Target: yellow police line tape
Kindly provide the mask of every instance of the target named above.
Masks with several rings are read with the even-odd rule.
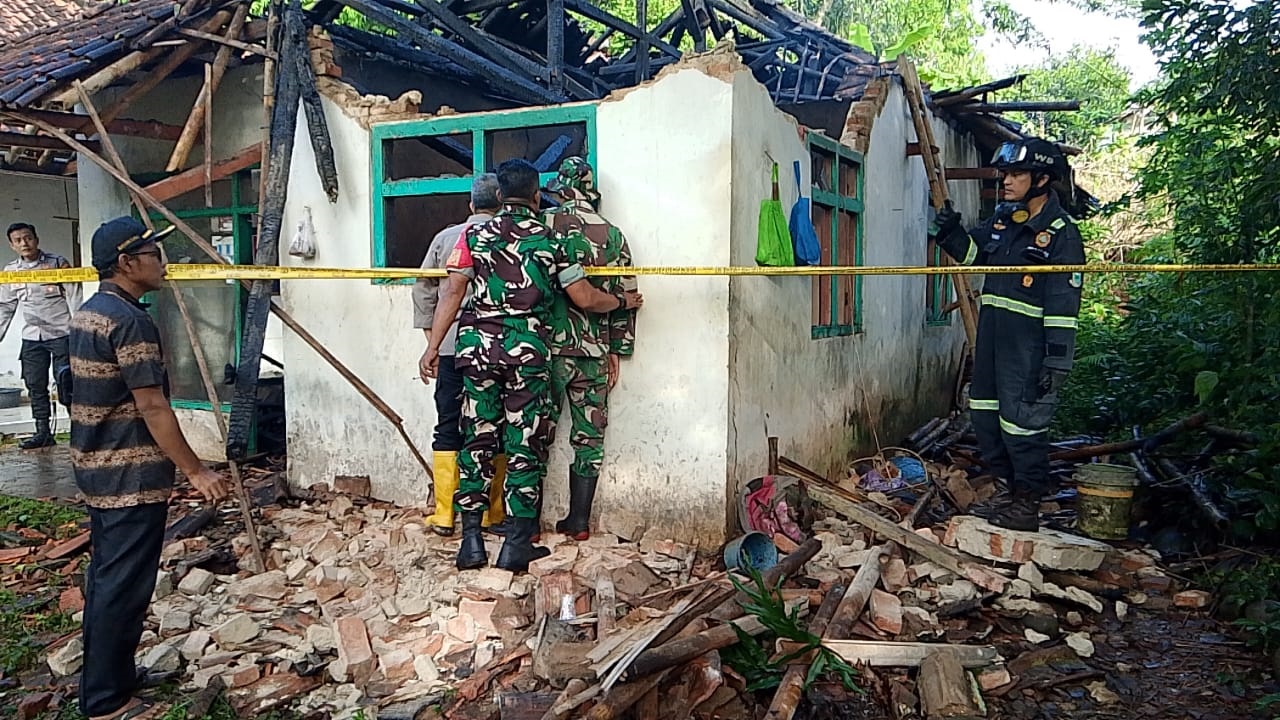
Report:
[[[672,266],[635,267],[586,267],[586,274],[594,276],[629,276],[652,275],[683,276],[797,276],[852,275],[878,276],[960,274],[968,275],[1002,273],[1040,274],[1047,273],[1104,273],[1271,272],[1280,271],[1280,264],[1237,265],[1233,264],[1125,264],[1103,263],[1088,265],[977,266],[827,266],[775,267],[735,266],[722,267]],[[202,264],[170,264],[167,269],[167,279],[176,281],[349,279],[390,280],[446,276],[442,269],[270,267],[266,266]],[[97,271],[89,267],[53,270],[31,270],[0,272],[0,284],[49,284],[97,281]]]

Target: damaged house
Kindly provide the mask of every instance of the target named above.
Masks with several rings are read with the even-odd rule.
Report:
[[[322,0],[304,13],[306,38],[337,173],[322,181],[305,116],[298,120],[282,221],[284,246],[304,219],[315,228],[314,258],[281,256],[282,264],[331,268],[417,268],[435,231],[464,218],[471,178],[509,158],[523,157],[550,174],[567,155],[585,155],[595,164],[604,214],[626,232],[638,266],[754,266],[760,204],[770,197],[774,166],[783,208],[810,197],[825,265],[936,265],[941,258],[925,241],[931,182],[920,153],[961,180],[991,179],[981,160],[1013,131],[993,113],[950,113],[939,97],[910,102],[916,81],[769,0],[689,0],[665,18],[620,19],[584,0]],[[851,454],[885,444],[952,406],[966,336],[949,276],[777,276],[643,275],[636,351],[614,392],[596,522],[626,538],[660,525],[674,538],[710,547],[723,541],[740,485],[765,471],[768,435],[781,436],[784,453],[822,471],[842,468]],[[279,51],[265,19],[251,16],[248,2],[141,0],[100,6],[53,34],[33,34],[0,48],[0,105],[7,148],[49,148],[44,176],[74,178],[68,224],[86,229],[131,210],[131,195],[100,159],[76,158],[48,132],[55,127],[95,153],[102,146],[83,100],[91,99],[131,179],[203,235],[227,262],[251,264],[259,237],[262,147]],[[428,448],[435,419],[431,393],[416,377],[425,338],[413,326],[409,285],[401,281],[280,280],[275,301],[310,337],[267,323],[260,390],[283,391],[289,482],[306,487],[342,475],[369,476],[375,496],[424,505],[431,485],[418,459],[384,416],[313,348],[317,342],[395,410],[414,446]],[[183,283],[194,326],[227,410],[234,386],[221,383],[223,367],[240,365],[247,292],[233,281]],[[154,300],[170,357],[175,406],[207,459],[222,458],[224,447],[181,316],[168,290]],[[566,504],[567,449],[561,432],[548,476],[546,514],[556,516]],[[976,217],[984,198],[982,182],[954,182],[950,197],[966,216]],[[203,251],[177,234],[167,244],[171,262],[209,262]],[[990,87],[949,95],[951,109],[984,98]],[[937,157],[918,136],[916,119],[929,124]],[[47,182],[6,171],[0,182]]]

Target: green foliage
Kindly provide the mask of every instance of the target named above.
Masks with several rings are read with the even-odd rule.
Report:
[[[772,661],[757,640],[734,626],[739,642],[734,651],[726,655],[725,659],[748,680],[748,690],[761,690],[777,687],[789,663],[811,652],[815,653],[804,682],[805,689],[822,676],[830,674],[838,677],[847,690],[861,692],[852,679],[857,670],[839,656],[822,646],[821,638],[807,631],[799,616],[799,607],[788,610],[780,592],[781,579],[772,587],[767,586],[759,572],[752,567],[749,571],[751,584],[744,584],[734,574],[729,576],[735,588],[748,596],[748,601],[741,604],[747,613],[756,617],[772,637],[785,639],[800,644],[799,648],[794,652]]]
[[[46,603],[20,597],[8,590],[0,590],[0,674],[10,676],[31,667],[38,659],[45,643],[57,636],[73,629],[77,625],[68,613],[57,612],[44,612],[42,609]]]
[[[1001,93],[1001,100],[1027,101],[1080,100],[1082,108],[1075,112],[1009,113],[1010,118],[1027,124],[1035,134],[1056,139],[1092,152],[1100,146],[1102,141],[1115,134],[1130,97],[1131,74],[1116,59],[1114,51],[1076,46],[1066,53],[1051,57],[1039,64],[1022,67],[1017,71],[1028,75],[1021,84]]]
[[[61,537],[76,529],[74,525],[85,518],[84,513],[75,507],[61,504],[10,496],[0,495],[0,529],[12,526],[19,528],[30,528],[51,536]]]

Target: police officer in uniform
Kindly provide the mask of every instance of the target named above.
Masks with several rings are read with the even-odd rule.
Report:
[[[987,275],[983,286],[970,394],[971,417],[983,456],[994,474],[1008,482],[1009,494],[995,503],[985,515],[992,524],[1011,529],[1033,531],[1039,528],[1039,499],[1053,489],[1048,460],[1048,429],[1058,402],[1058,394],[1071,368],[1081,295],[1082,273],[1012,273]],[[1034,137],[999,147],[991,164],[1001,172],[1001,200],[992,217],[968,232],[962,227],[960,214],[948,206],[937,213],[934,240],[962,265],[1011,266],[1084,264],[1083,240],[1051,184],[1070,179],[1066,160],[1054,144]]]

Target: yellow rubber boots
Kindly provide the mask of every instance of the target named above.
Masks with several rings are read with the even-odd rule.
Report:
[[[438,535],[448,536],[454,533],[454,513],[453,500],[459,485],[459,472],[457,463],[458,451],[438,451],[433,453],[434,497],[435,512],[425,519],[425,523]]]
[[[504,494],[507,463],[507,457],[503,455],[496,455],[494,461],[495,472],[489,495],[490,499],[489,509],[485,512],[482,527],[486,528],[501,523],[505,518]]]

